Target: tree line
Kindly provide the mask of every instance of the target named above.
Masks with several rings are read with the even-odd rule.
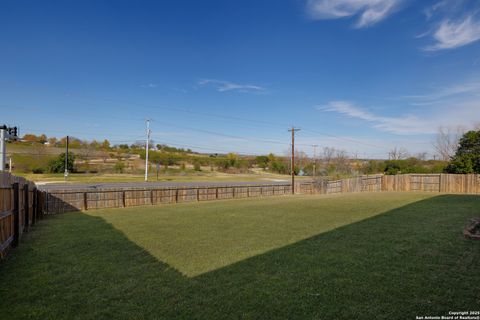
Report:
[[[334,177],[343,177],[362,174],[440,173],[480,173],[480,130],[471,130],[455,136],[441,128],[434,144],[441,157],[440,160],[427,160],[425,154],[410,156],[405,149],[392,149],[387,160],[358,159],[337,148],[327,147],[322,149],[320,155],[317,159],[313,159],[301,151],[296,151],[295,158],[294,172],[298,175],[316,175]],[[188,149],[178,148],[164,144],[156,144],[156,150],[149,151],[149,161],[151,165],[160,166],[165,171],[170,167],[176,166],[181,170],[186,170],[187,165],[195,171],[207,170],[234,173],[247,172],[255,168],[274,173],[283,174],[289,174],[291,169],[290,157],[287,152],[283,155],[272,154],[255,156],[241,156],[235,153],[221,154],[201,154]],[[137,155],[144,160],[145,156],[144,142],[140,141],[132,144],[122,144],[111,146],[108,140],[101,142],[95,140],[87,141],[75,138],[70,138],[70,148],[80,150],[71,152],[68,163],[70,167],[69,171],[80,171],[76,162],[82,162],[84,167],[88,165],[89,158],[94,157],[115,158],[119,159],[112,169],[120,173],[125,170],[125,161],[121,159],[127,154]],[[34,163],[23,171],[44,172],[63,172],[65,168],[65,154],[61,154],[55,157],[49,155],[47,160],[32,155],[30,161]],[[46,143],[60,147],[66,145],[66,137],[58,139],[44,135],[25,134],[22,142],[44,144]],[[87,150],[99,150],[103,153],[93,155]],[[22,163],[22,155],[15,160]],[[27,154],[23,158],[28,158]]]

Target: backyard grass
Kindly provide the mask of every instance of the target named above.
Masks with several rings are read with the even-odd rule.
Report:
[[[420,193],[364,193],[344,195],[291,196],[209,202],[80,212],[57,215],[43,220],[31,231],[0,265],[0,319],[413,319],[417,316],[445,316],[449,311],[480,310],[480,242],[463,239],[462,230],[470,218],[480,215],[480,197],[465,195],[444,195]]]

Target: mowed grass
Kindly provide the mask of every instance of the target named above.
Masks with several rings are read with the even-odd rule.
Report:
[[[5,319],[414,319],[416,315],[445,315],[448,311],[478,310],[480,305],[480,241],[464,240],[461,231],[470,218],[480,215],[480,196],[401,193],[365,193],[334,196],[293,196],[181,204],[168,206],[132,208],[70,213],[50,217],[42,221],[22,239],[20,247],[12,251],[7,260],[0,264],[0,318]]]

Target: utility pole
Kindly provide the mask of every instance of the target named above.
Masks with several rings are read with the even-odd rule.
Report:
[[[17,127],[8,127],[5,125],[1,126],[0,127],[0,172],[5,172],[6,168],[6,144],[7,140],[17,140],[18,138],[18,131]]]
[[[292,139],[291,148],[291,182],[292,194],[296,193],[295,192],[295,174],[294,170],[295,160],[295,132],[301,130],[292,126],[292,128],[287,131],[290,131],[292,136],[291,139]]]
[[[0,140],[1,145],[0,150],[0,171],[2,172],[5,170],[6,166],[6,128],[3,128],[6,126],[3,126],[1,130],[0,128],[0,136],[1,142]]]
[[[69,148],[69,137],[67,134],[66,139],[66,145],[65,160],[65,164],[64,179],[67,180],[69,172],[68,171],[68,166]]]
[[[148,162],[149,148],[149,144],[150,136],[151,132],[149,128],[150,120],[151,119],[146,119],[146,151],[145,170],[145,181],[148,181]]]
[[[316,148],[319,146],[317,145],[312,145],[313,149],[313,158],[314,162],[313,163],[313,177],[317,176],[316,175]]]

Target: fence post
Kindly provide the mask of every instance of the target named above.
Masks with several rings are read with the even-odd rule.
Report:
[[[87,194],[85,191],[83,194],[83,200],[84,210],[87,211],[88,209],[88,199]]]
[[[36,189],[37,188],[34,188],[32,194],[32,227],[36,222],[37,216],[37,204],[36,206],[37,199],[36,194],[37,196]]]
[[[235,198],[235,186],[233,186],[232,189],[232,198]]]
[[[198,186],[196,190],[197,191],[196,194],[197,198],[197,202],[201,201],[200,200],[200,191],[199,193],[200,188]]]
[[[178,203],[178,188],[176,188],[175,191],[175,203]]]
[[[123,207],[126,207],[126,201],[125,190],[123,190],[122,193],[122,201]]]
[[[214,199],[218,199],[218,187],[216,187],[216,198]]]
[[[263,196],[263,186],[260,186],[260,196]]]
[[[42,202],[42,193],[41,191],[37,189],[36,194],[37,192],[37,211],[38,217],[39,219],[43,217]]]
[[[29,208],[29,188],[28,183],[24,185],[24,217],[24,231],[27,232],[28,232],[30,223]]]
[[[41,197],[41,212],[42,220],[48,212],[48,207],[47,209],[48,204],[47,199],[47,192],[43,191],[42,190]]]
[[[247,197],[250,197],[250,188],[251,187],[247,186]]]
[[[20,227],[19,222],[19,186],[18,182],[17,182],[13,184],[13,207],[14,227],[14,232],[13,236],[12,247],[14,247],[18,246],[19,242]]]
[[[154,204],[153,197],[154,199],[153,194],[153,188],[150,193],[151,206],[152,205]]]

